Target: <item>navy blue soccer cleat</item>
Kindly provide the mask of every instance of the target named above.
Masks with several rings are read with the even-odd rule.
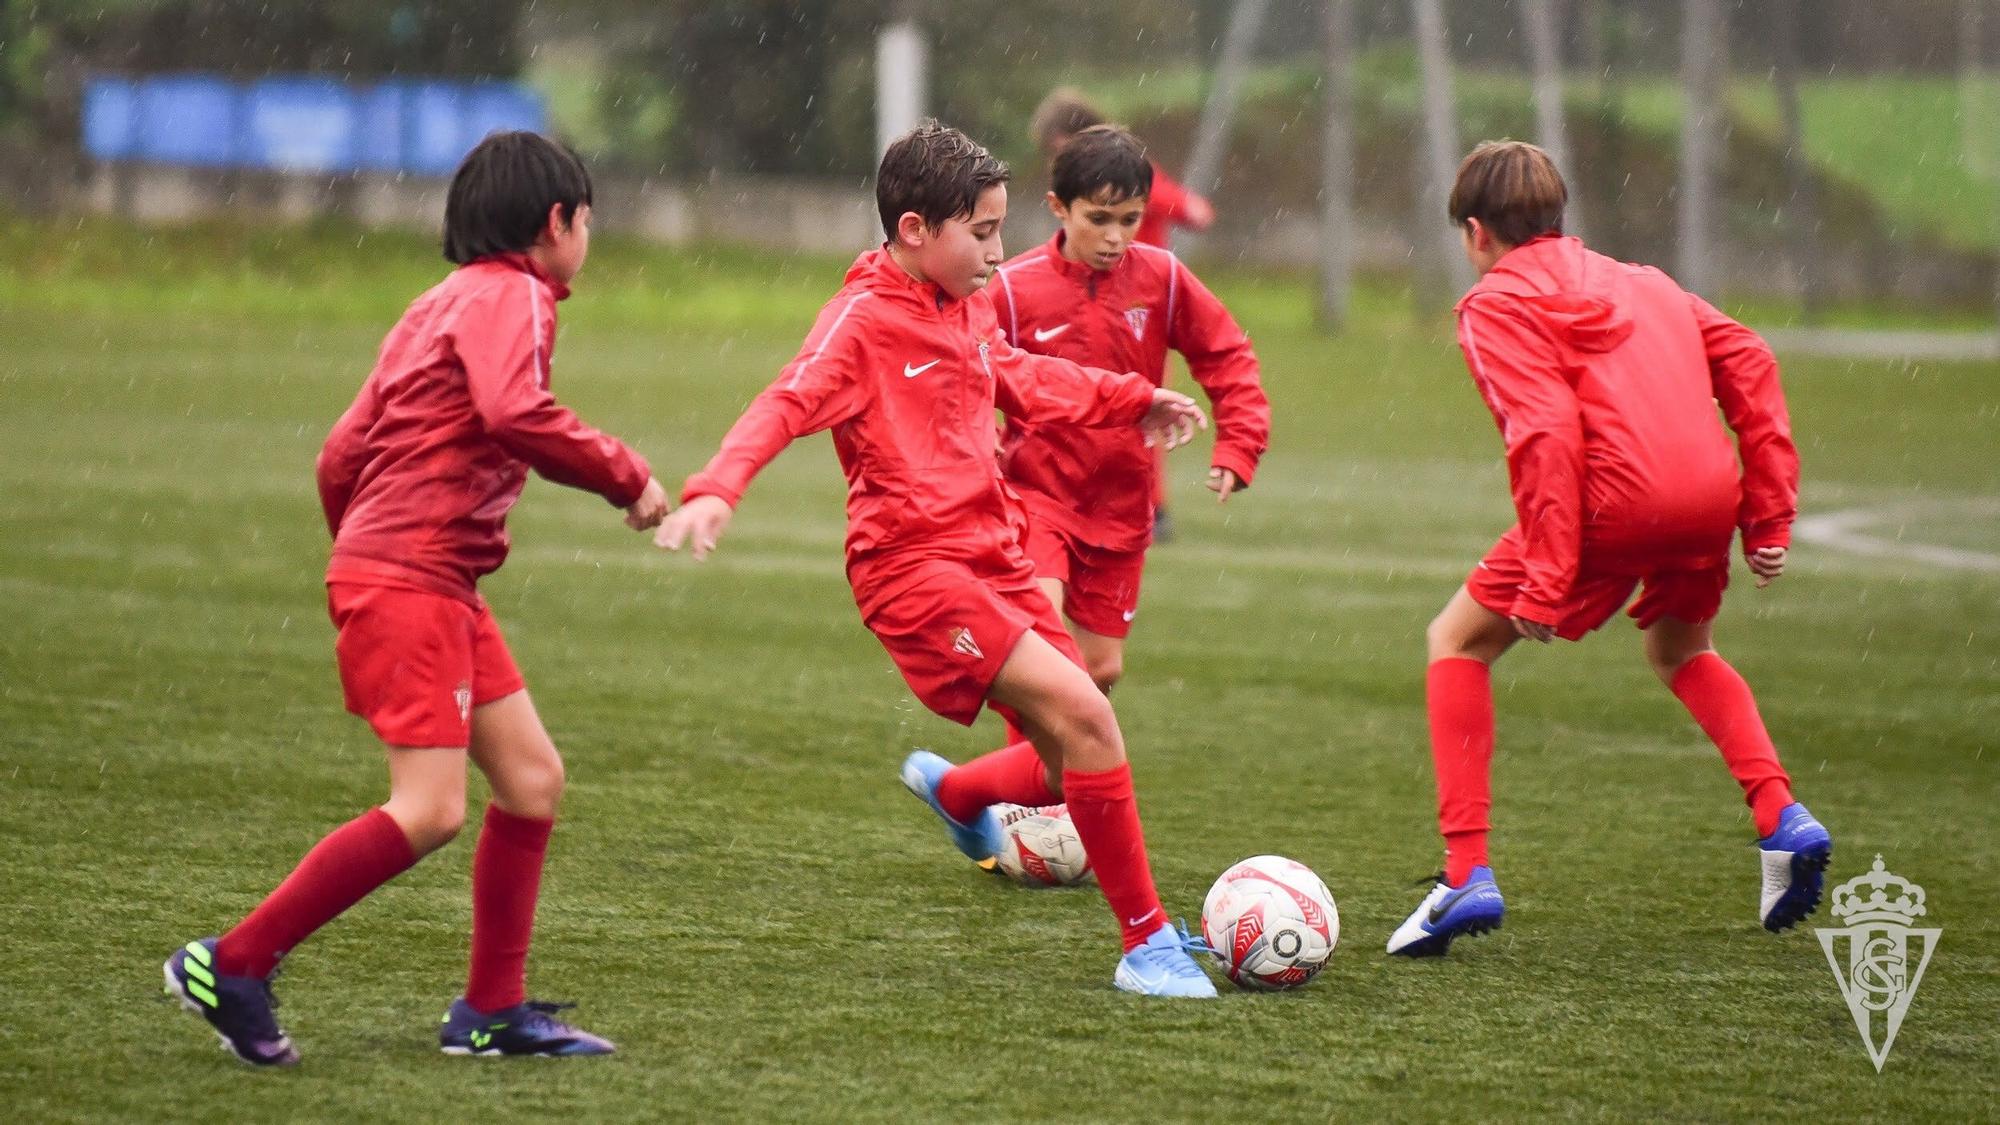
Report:
[[[1816,909],[1821,895],[1824,872],[1829,863],[1832,849],[1831,835],[1801,803],[1794,802],[1782,810],[1778,827],[1770,835],[1758,841],[1762,876],[1759,915],[1763,927],[1775,933],[1796,925]]]
[[[968,858],[981,865],[997,856],[1003,843],[1002,825],[993,808],[984,809],[970,824],[961,824],[946,812],[936,796],[936,789],[945,774],[954,768],[949,761],[928,750],[919,749],[912,752],[903,763],[900,774],[902,782],[913,794],[925,801],[944,824],[953,843]]]
[[[1190,954],[1194,952],[1215,953],[1213,948],[1170,923],[1165,923],[1141,945],[1123,955],[1114,973],[1114,985],[1121,990],[1141,995],[1192,998],[1215,998],[1217,993],[1212,981]]]
[[[575,1027],[557,1018],[555,1013],[575,1006],[533,1000],[493,1013],[478,1012],[462,996],[453,1002],[440,1025],[439,1040],[443,1054],[466,1056],[540,1056],[557,1057],[613,1054],[616,1048],[610,1041]]]
[[[194,940],[176,951],[163,963],[164,992],[206,1020],[226,1048],[242,1062],[257,1066],[296,1066],[300,1057],[273,1015],[277,1004],[266,978],[223,976],[215,966],[216,937]]]
[[[1473,867],[1463,885],[1455,888],[1446,883],[1441,872],[1427,896],[1389,939],[1386,951],[1391,954],[1413,957],[1444,956],[1455,937],[1479,935],[1501,927],[1504,915],[1504,901],[1489,866]]]

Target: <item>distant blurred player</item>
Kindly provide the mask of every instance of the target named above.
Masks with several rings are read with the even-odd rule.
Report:
[[[1170,246],[1175,227],[1198,232],[1205,230],[1214,222],[1215,210],[1207,199],[1169,176],[1157,163],[1149,161],[1154,172],[1146,210],[1133,236],[1136,241],[1162,247]],[[1074,136],[1091,127],[1107,124],[1107,117],[1078,90],[1066,86],[1050,92],[1038,106],[1030,123],[1033,140],[1045,159],[1053,163],[1065,144]]]
[[[281,959],[316,930],[459,833],[465,813],[467,759],[485,774],[493,792],[473,859],[470,974],[464,995],[451,1004],[438,1033],[445,1053],[466,1055],[579,1055],[612,1053],[613,1044],[555,1018],[556,1005],[526,999],[525,968],[546,847],[564,784],[564,768],[475,582],[501,565],[510,545],[505,523],[531,468],[550,480],[595,492],[623,510],[628,527],[650,529],[666,515],[670,499],[639,456],[616,439],[585,425],[548,392],[557,307],[588,253],[592,189],[588,172],[571,152],[533,133],[490,136],[467,156],[451,182],[446,205],[444,256],[460,267],[414,302],[385,340],[374,369],[323,445],[317,468],[320,495],[334,543],[326,578],[345,702],[385,743],[391,790],[388,801],[327,835],[250,915],[219,937],[188,942],[164,966],[167,991],[201,1014],[238,1058],[260,1066],[295,1064],[299,1055],[274,1018],[270,981]]]
[[[1760,922],[1773,932],[1795,925],[1815,909],[1832,844],[1827,831],[1795,800],[1748,685],[1712,647],[1712,628],[1729,576],[1731,540],[1740,529],[1746,560],[1760,587],[1782,574],[1794,517],[1799,467],[1775,360],[1763,340],[1654,268],[1613,261],[1560,234],[1567,187],[1545,152],[1527,143],[1482,143],[1460,165],[1448,208],[1481,279],[1457,305],[1459,339],[1470,373],[1502,432],[1517,519],[1429,627],[1426,693],[1447,861],[1431,891],[1387,943],[1392,955],[1441,955],[1456,936],[1482,933],[1501,924],[1504,904],[1486,855],[1494,717],[1489,666],[1521,638],[1576,640],[1607,622],[1639,588],[1629,612],[1643,631],[1648,662],[1715,743],[1746,796],[1760,840]]]
[[[1188,953],[1193,941],[1168,921],[1154,887],[1121,732],[1109,702],[1092,681],[1020,546],[1025,519],[1019,502],[1003,482],[993,452],[993,409],[1033,421],[1145,430],[1173,445],[1206,421],[1193,401],[1135,374],[1119,375],[1021,351],[1008,343],[984,289],[1000,261],[1008,168],[959,131],[930,122],[897,139],[884,154],[875,188],[886,244],[858,258],[792,361],[732,426],[714,459],[683,488],[684,506],[663,524],[655,541],[669,550],[690,543],[696,560],[711,552],[753,477],[795,438],[828,429],[848,482],[847,571],[862,617],[925,706],[967,726],[987,704],[1020,722],[1038,751],[1017,762],[1030,806],[1055,803],[1057,782],[1122,932],[1124,953],[1113,974],[1117,988],[1149,995],[1213,997],[1214,986]],[[935,754],[917,750],[904,762],[901,781],[940,817],[957,847],[975,861],[992,859],[1001,844],[998,816],[986,805],[954,817],[938,801],[953,767]]]
[[[1270,410],[1251,343],[1223,305],[1170,251],[1133,240],[1148,206],[1153,169],[1140,142],[1122,127],[1100,124],[1077,133],[1056,157],[1047,203],[1062,227],[1052,239],[1002,265],[992,294],[1002,332],[1019,348],[1106,369],[1138,371],[1156,384],[1163,382],[1168,349],[1180,352],[1210,400],[1217,436],[1207,483],[1222,502],[1249,486],[1269,442]],[[1026,504],[1031,519],[1025,547],[1044,589],[1068,621],[1092,678],[1107,694],[1122,676],[1124,644],[1137,613],[1143,566],[1153,527],[1153,452],[1136,432],[1008,419],[1002,470]],[[970,764],[953,777],[974,776],[1006,755],[1033,755],[1012,729],[1008,748]],[[943,793],[948,811],[978,798],[948,788]],[[1018,800],[996,792],[990,799]]]
[[[1137,242],[1169,249],[1175,227],[1197,232],[1208,229],[1216,217],[1210,201],[1169,176],[1157,163],[1149,161],[1153,174],[1144,212],[1132,237]],[[1069,140],[1083,130],[1108,123],[1106,116],[1077,89],[1060,86],[1045,97],[1032,116],[1031,131],[1036,146],[1051,165]],[[1155,510],[1154,538],[1161,543],[1171,541],[1173,530],[1165,481],[1165,456],[1155,456],[1156,470],[1151,486]]]

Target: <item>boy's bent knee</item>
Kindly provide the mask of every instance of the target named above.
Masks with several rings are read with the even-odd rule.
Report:
[[[404,800],[401,804],[393,798],[384,808],[401,828],[414,853],[423,855],[443,847],[454,839],[463,827],[465,811],[462,799],[456,802]]]

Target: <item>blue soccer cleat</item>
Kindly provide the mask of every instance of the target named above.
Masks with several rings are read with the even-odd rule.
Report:
[[[971,824],[962,824],[948,814],[937,799],[936,790],[944,775],[954,768],[949,761],[927,750],[917,749],[907,757],[901,768],[901,779],[906,788],[923,800],[944,823],[954,845],[971,860],[982,865],[997,856],[1003,843],[1003,832],[999,819],[992,808],[984,809]]]
[[[1214,998],[1217,993],[1212,981],[1190,954],[1196,952],[1215,953],[1211,947],[1170,923],[1165,923],[1141,945],[1125,953],[1114,972],[1114,985],[1121,990],[1147,996]]]
[[[442,1052],[449,1055],[490,1057],[503,1056],[534,1056],[559,1057],[613,1054],[616,1046],[609,1041],[557,1019],[555,1013],[575,1006],[533,1000],[493,1013],[478,1012],[462,996],[453,1002],[440,1024],[439,1039]]]
[[[1775,933],[1796,925],[1815,910],[1821,896],[1823,875],[1830,861],[1832,846],[1830,834],[1801,803],[1794,802],[1782,809],[1779,824],[1772,834],[1758,841],[1762,874],[1759,916],[1764,928]]]
[[[1388,940],[1387,953],[1412,957],[1444,956],[1453,938],[1463,935],[1479,935],[1500,927],[1504,916],[1504,902],[1490,867],[1482,865],[1473,868],[1463,885],[1455,888],[1446,883],[1441,872],[1427,896]]]
[[[172,954],[163,964],[164,992],[206,1020],[227,1049],[243,1062],[257,1066],[296,1066],[300,1057],[272,1014],[277,1004],[266,978],[223,976],[215,966],[216,938],[210,937],[189,943]]]

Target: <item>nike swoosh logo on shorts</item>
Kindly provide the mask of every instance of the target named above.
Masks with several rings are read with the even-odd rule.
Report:
[[[914,378],[938,364],[940,360],[935,359],[920,366],[916,366],[906,363],[903,374],[905,378]]]
[[[1049,329],[1036,329],[1033,334],[1036,342],[1045,342],[1058,336],[1065,332],[1072,326],[1068,323],[1063,324]]]

